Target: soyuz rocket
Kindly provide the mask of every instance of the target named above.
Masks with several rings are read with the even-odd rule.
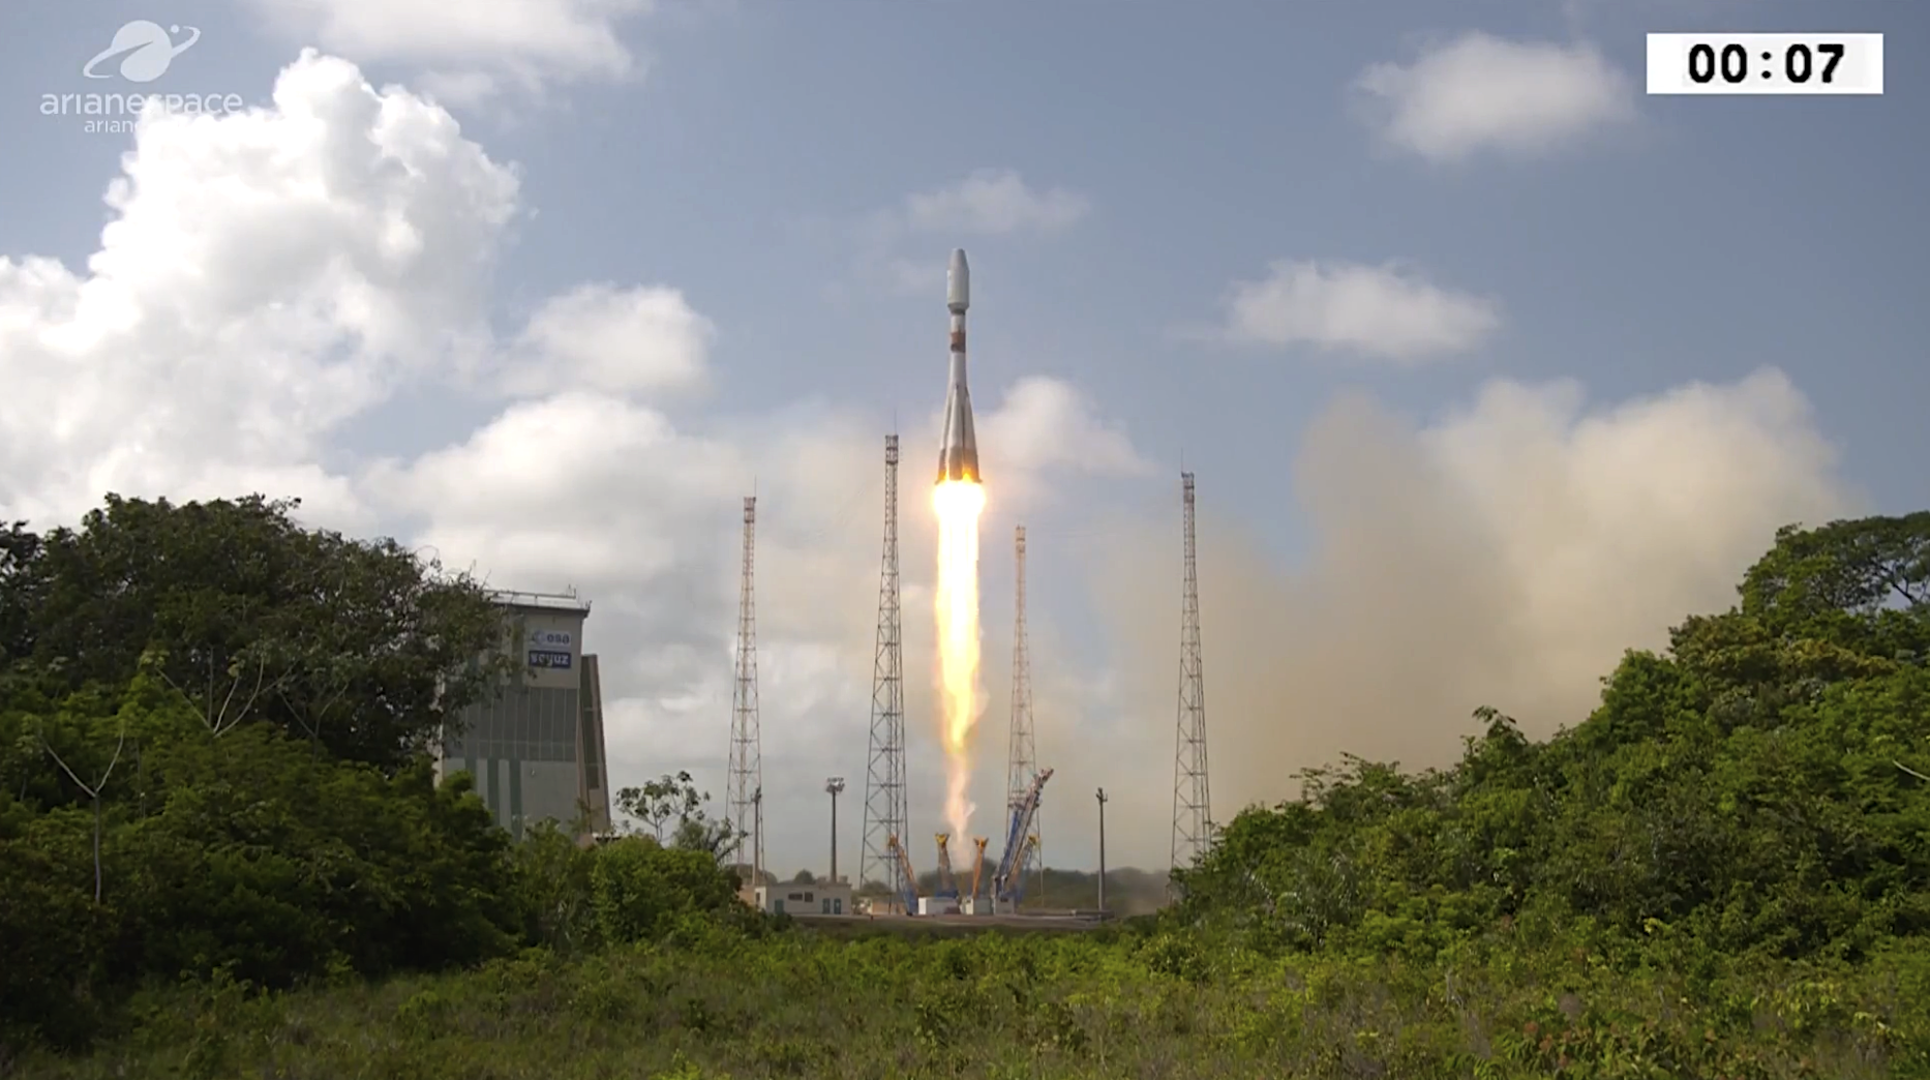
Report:
[[[969,268],[964,249],[955,249],[950,256],[947,277],[947,302],[950,315],[950,345],[948,383],[936,484],[951,481],[981,482],[973,419],[967,380],[966,314],[969,306]]]

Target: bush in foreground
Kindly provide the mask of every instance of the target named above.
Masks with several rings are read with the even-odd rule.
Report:
[[[1347,957],[1265,957],[1170,934],[979,937],[917,945],[886,937],[830,942],[806,931],[757,938],[692,923],[674,944],[619,947],[570,963],[539,949],[467,972],[253,997],[231,983],[171,992],[148,1001],[139,1030],[85,1059],[33,1058],[19,1074],[49,1080],[106,1080],[110,1077],[276,1077],[288,1080],[539,1080],[849,1077],[855,1080],[918,1078],[1176,1078],[1385,1077],[1802,1078],[1849,1080],[1930,1076],[1930,1020],[1919,1006],[1930,989],[1930,960],[1888,953],[1854,970],[1782,963],[1699,978],[1645,968],[1618,972],[1602,956],[1505,944],[1450,965]]]

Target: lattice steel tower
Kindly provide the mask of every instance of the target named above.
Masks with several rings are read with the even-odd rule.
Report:
[[[751,886],[759,885],[764,864],[761,813],[762,791],[758,676],[755,634],[754,565],[755,495],[744,498],[742,556],[727,800],[730,821],[740,840],[748,837],[750,845]],[[742,847],[738,859],[742,866]]]
[[[1021,525],[1015,528],[1015,618],[1013,642],[1007,797],[1008,811],[1015,811],[1038,773],[1030,678],[1029,647],[1026,619],[1026,529]],[[1038,896],[1043,899],[1043,840],[1030,852],[1037,856],[1040,876]],[[1033,834],[1043,836],[1040,823],[1041,810],[1034,809]],[[1013,870],[1016,879],[1021,881],[1027,867],[1021,866]]]
[[[1171,867],[1187,869],[1210,847],[1212,824],[1210,805],[1195,531],[1195,474],[1183,471],[1183,588],[1180,673],[1176,743]]]
[[[887,850],[892,837],[908,844],[908,800],[906,783],[902,639],[897,508],[898,437],[894,434],[885,438],[885,480],[883,536],[868,766],[858,886],[875,879],[890,885],[892,898],[902,897],[905,886],[902,863]]]

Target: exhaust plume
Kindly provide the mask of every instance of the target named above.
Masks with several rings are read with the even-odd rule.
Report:
[[[985,704],[980,677],[979,526],[985,503],[985,490],[977,481],[944,481],[934,488],[934,505],[939,527],[937,576],[934,600],[937,635],[941,731],[947,775],[946,815],[953,835],[965,836],[974,806],[969,798],[974,731]]]

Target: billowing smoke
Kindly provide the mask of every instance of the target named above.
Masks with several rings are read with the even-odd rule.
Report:
[[[1292,797],[1296,770],[1337,761],[1344,751],[1421,768],[1453,761],[1476,705],[1493,704],[1540,737],[1584,719],[1598,698],[1599,682],[1628,647],[1656,647],[1686,613],[1727,608],[1741,573],[1791,520],[1816,522],[1851,511],[1858,500],[1836,479],[1834,451],[1815,429],[1806,401],[1779,371],[1763,371],[1730,385],[1693,384],[1608,408],[1588,409],[1579,385],[1492,382],[1466,407],[1422,429],[1357,393],[1337,398],[1309,431],[1277,490],[1231,491],[1201,472],[1200,549],[1207,703],[1215,815],[1225,821],[1251,801]],[[1095,781],[1119,796],[1108,809],[1113,864],[1166,865],[1177,675],[1178,513],[1175,477],[1170,522],[1125,533],[1095,584],[1098,604],[1121,639],[1114,710],[1121,716],[1102,760],[1090,760],[1101,740],[1085,739],[1063,781],[1086,797],[1062,802],[1089,821]],[[1236,515],[1235,504],[1296,500],[1312,539],[1298,566],[1283,566]]]

